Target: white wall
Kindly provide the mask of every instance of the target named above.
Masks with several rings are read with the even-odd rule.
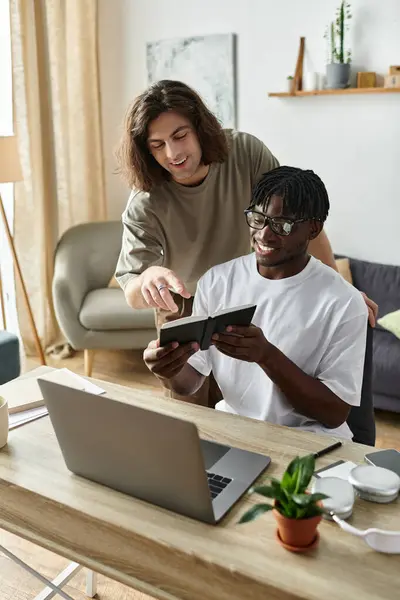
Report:
[[[192,0],[99,0],[100,56],[104,141],[106,155],[107,187],[110,218],[118,218],[126,202],[128,191],[116,174],[112,150],[118,139],[122,117],[130,101],[147,86],[145,47],[147,41],[180,36],[233,32],[238,35],[238,128],[255,134],[267,144],[281,163],[314,169],[326,183],[331,198],[331,210],[326,229],[336,252],[373,261],[400,265],[400,94],[386,95],[335,96],[288,99],[269,99],[266,92],[285,90],[286,76],[294,72],[300,34],[306,36],[306,69],[324,71],[326,48],[323,36],[326,25],[334,15],[338,0],[204,0],[200,2]],[[369,70],[384,74],[390,64],[400,64],[400,0],[352,0],[353,70]]]

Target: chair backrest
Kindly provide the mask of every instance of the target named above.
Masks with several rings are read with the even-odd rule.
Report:
[[[372,387],[373,365],[373,329],[368,325],[367,331],[366,348],[363,379],[361,395],[361,402],[359,407],[352,407],[348,416],[347,423],[353,434],[353,441],[359,443],[374,446],[376,438],[376,432],[374,412]]]
[[[115,271],[122,242],[122,221],[107,221],[105,222],[93,222],[81,224],[68,229],[59,240],[55,255],[55,260],[60,263],[64,261],[75,266],[73,270],[78,270],[87,282],[87,290],[106,287]]]

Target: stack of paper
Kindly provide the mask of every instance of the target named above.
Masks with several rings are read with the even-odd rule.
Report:
[[[30,377],[26,379],[18,378],[0,386],[0,396],[4,397],[7,401],[10,415],[22,411],[39,407],[44,405],[44,402],[42,394],[38,385],[36,377]]]
[[[47,408],[45,407],[43,397],[37,381],[38,377],[33,375],[33,377],[19,378],[0,386],[0,395],[7,400],[9,409],[9,428],[12,429],[19,426],[48,414]],[[90,393],[100,395],[106,391],[88,380],[65,368],[62,369],[57,369],[39,376],[39,378],[49,380],[74,389],[78,389]]]
[[[33,408],[26,410],[20,411],[9,415],[9,428],[10,430],[29,422],[35,420],[48,414],[48,409],[44,406],[40,406],[42,407]]]

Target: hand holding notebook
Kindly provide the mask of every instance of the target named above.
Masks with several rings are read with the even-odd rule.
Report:
[[[170,343],[175,342],[182,344],[193,342],[197,342],[202,350],[207,350],[210,346],[212,334],[221,333],[230,325],[237,326],[250,326],[256,307],[255,305],[244,305],[242,306],[229,308],[219,311],[213,315],[208,317],[204,316],[194,316],[186,317],[170,322],[164,324],[160,329],[160,346],[165,346]]]

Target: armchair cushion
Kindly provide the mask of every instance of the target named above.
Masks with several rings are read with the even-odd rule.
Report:
[[[135,310],[127,305],[123,291],[119,288],[105,288],[91,291],[86,296],[83,302],[79,315],[79,320],[84,328],[95,331],[120,330],[154,329],[155,325],[154,309],[145,309]]]

